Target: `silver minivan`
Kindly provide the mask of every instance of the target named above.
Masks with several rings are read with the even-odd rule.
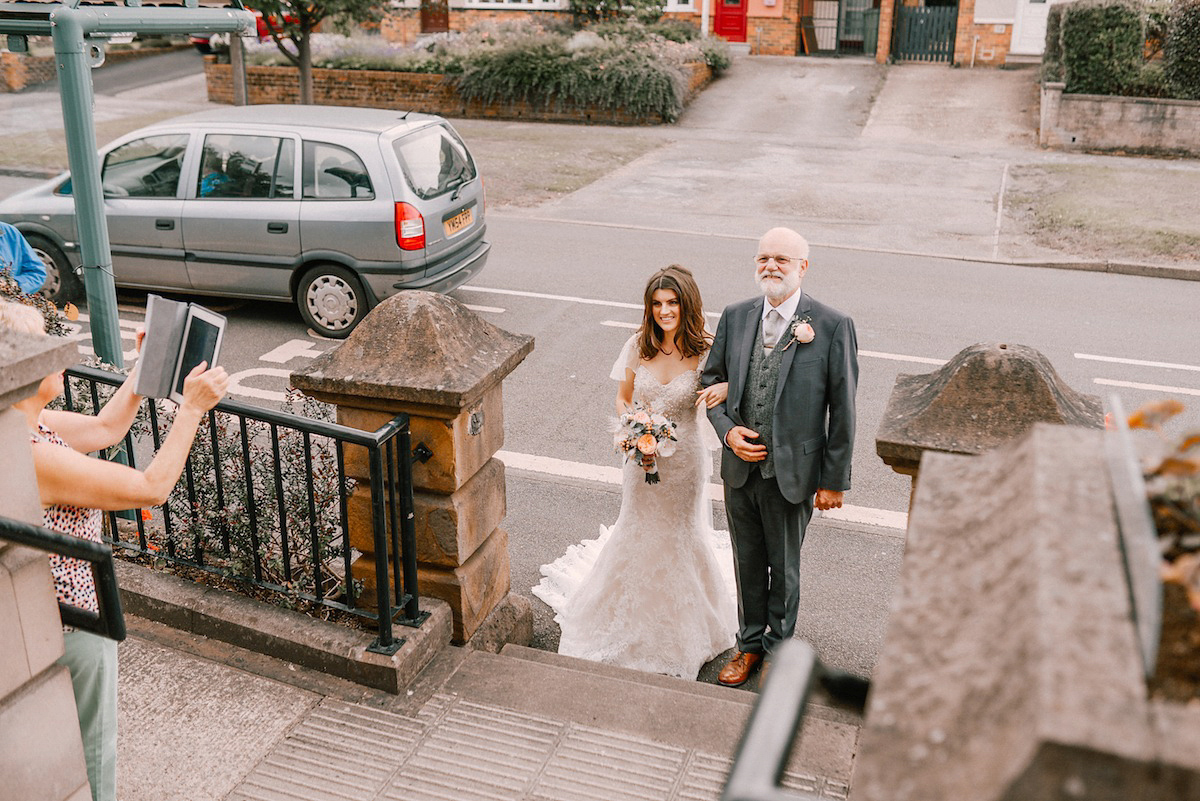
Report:
[[[295,302],[306,322],[324,336],[344,338],[375,303],[403,288],[448,292],[473,278],[488,258],[482,181],[466,145],[449,124],[437,115],[376,109],[281,105],[230,107],[182,116],[128,134],[100,150],[103,190],[116,284],[122,287]],[[83,294],[70,176],[65,174],[0,202],[0,218],[20,229],[48,267],[44,292],[59,303]]]

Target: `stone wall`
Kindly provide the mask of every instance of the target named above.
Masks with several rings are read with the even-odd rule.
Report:
[[[656,124],[664,121],[658,116],[642,117],[618,110],[595,108],[572,109],[537,106],[526,102],[485,104],[479,101],[464,101],[444,75],[370,70],[313,69],[314,103],[322,105],[368,107],[413,110],[456,117],[583,123],[607,123],[629,125]],[[292,67],[251,66],[246,69],[249,104],[299,103],[298,72]],[[212,57],[206,57],[205,65],[209,101],[233,104],[232,67],[228,64],[220,64]],[[712,73],[707,64],[690,64],[690,79],[686,97],[688,101],[711,81]]]
[[[934,798],[984,801],[1039,801],[1071,798],[1092,801],[1171,801],[1200,798],[1200,708],[1149,698],[1127,582],[1102,431],[1039,423],[1021,440],[978,456],[925,453],[898,586],[875,672],[857,759],[850,801],[927,801]]]
[[[1200,101],[1194,101],[1071,94],[1063,94],[1064,83],[1050,82],[1042,85],[1039,142],[1042,146],[1065,150],[1119,151],[1154,154],[1200,156]]]

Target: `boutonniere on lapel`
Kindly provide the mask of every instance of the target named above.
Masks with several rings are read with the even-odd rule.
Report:
[[[786,351],[790,346],[796,343],[805,344],[812,342],[815,337],[815,331],[811,324],[809,317],[805,316],[792,323],[790,329],[791,335],[789,341],[784,345],[782,350]]]

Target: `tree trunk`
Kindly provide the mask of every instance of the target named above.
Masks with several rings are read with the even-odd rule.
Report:
[[[311,31],[296,41],[299,61],[299,91],[301,104],[313,104],[313,84],[311,50]]]

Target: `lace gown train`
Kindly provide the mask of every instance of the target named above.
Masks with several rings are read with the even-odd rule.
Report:
[[[737,626],[732,558],[727,532],[714,532],[706,489],[710,455],[702,441],[702,416],[694,407],[700,370],[689,371],[662,385],[644,365],[635,369],[634,398],[676,421],[678,445],[674,455],[658,459],[660,483],[646,484],[642,469],[628,462],[624,467],[621,512],[612,528],[600,527],[600,538],[571,546],[561,558],[541,568],[544,578],[532,592],[552,607],[562,630],[559,653],[630,668],[694,679],[703,665],[733,645]]]

